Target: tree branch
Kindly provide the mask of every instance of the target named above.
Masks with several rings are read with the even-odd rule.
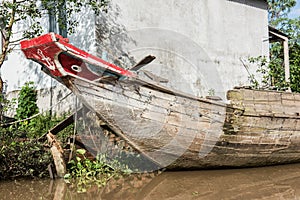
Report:
[[[17,18],[16,20],[15,18],[15,22],[22,20],[21,18]]]
[[[2,53],[0,57],[0,68],[1,68],[5,60],[5,58],[7,55],[8,51],[9,41],[11,37],[12,32],[12,28],[15,21],[16,9],[16,8],[17,7],[13,6],[10,14],[10,18],[7,28],[6,27],[7,34],[4,38],[4,47],[3,45]],[[16,0],[13,0],[12,3],[13,4],[15,5],[16,4]],[[2,89],[1,87],[0,89]],[[2,90],[1,91],[2,93]]]
[[[9,42],[10,45],[14,45],[14,43],[18,43],[22,40],[26,39],[26,37],[22,37],[22,38],[12,41]]]
[[[19,46],[19,44],[11,44],[9,50],[8,48],[8,52],[10,52],[15,49],[16,46]]]
[[[18,3],[24,3],[28,1],[29,0],[24,0],[20,1],[16,1],[16,3],[20,4]]]

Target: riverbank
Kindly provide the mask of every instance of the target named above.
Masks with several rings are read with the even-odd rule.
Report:
[[[70,183],[77,182],[77,185],[81,185],[83,192],[86,186],[91,183],[96,183],[100,186],[105,185],[107,181],[113,178],[131,173],[132,172],[127,165],[122,163],[114,157],[109,157],[105,154],[92,154],[84,149],[85,145],[81,143],[76,139],[81,137],[74,135],[74,124],[70,122],[66,123],[69,119],[73,119],[71,114],[69,117],[62,117],[67,120],[61,120],[61,118],[50,117],[49,115],[41,115],[32,119],[27,124],[13,124],[5,128],[0,128],[0,180],[8,180],[22,178],[54,178],[58,177],[63,178]],[[65,171],[62,173],[57,170],[57,161],[56,156],[53,150],[53,146],[59,146],[61,156]],[[51,135],[53,140],[50,141],[48,136]],[[109,146],[114,145],[114,139]],[[56,145],[52,144],[55,139]],[[55,132],[55,136],[50,133]]]
[[[13,128],[6,128],[8,129],[0,128],[0,144],[1,148],[0,153],[0,180],[17,178],[20,177],[50,177],[47,169],[48,165],[52,162],[52,157],[48,149],[47,143],[38,141],[38,139],[34,138],[30,138],[26,137],[26,133],[22,131],[18,132],[14,130],[10,130]]]

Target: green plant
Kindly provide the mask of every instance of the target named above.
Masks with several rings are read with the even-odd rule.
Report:
[[[263,88],[281,90],[285,90],[288,88],[289,84],[285,81],[284,68],[282,65],[281,61],[279,59],[275,58],[273,60],[267,61],[266,57],[258,56],[260,57],[253,57],[249,58],[249,62],[256,65],[257,67],[256,73],[260,75],[262,80],[258,81],[253,73],[249,75],[250,83],[253,88]]]
[[[68,172],[65,176],[65,180],[70,183],[70,179],[76,182],[76,186],[79,192],[85,192],[90,185],[96,184],[100,187],[105,185],[111,178],[120,176],[122,174],[127,174],[132,172],[127,168],[127,171],[121,171],[125,167],[116,160],[111,161],[107,159],[106,155],[98,155],[95,160],[89,160],[85,155],[87,150],[81,149],[76,150],[76,155],[75,159],[70,161],[68,164]]]
[[[16,99],[14,98],[10,100],[6,99],[4,95],[0,95],[0,120],[2,124],[5,123],[6,123],[6,118],[4,117],[6,112],[8,112],[14,110],[16,103]]]
[[[300,56],[300,44],[295,44],[292,46],[290,46],[291,51],[290,52],[290,65],[291,77],[290,79],[291,83],[291,87],[292,91],[300,92]]]
[[[40,115],[32,119],[28,122],[26,126],[18,126],[12,125],[7,128],[0,128],[0,179],[4,179],[18,177],[41,177],[48,176],[47,166],[52,162],[52,158],[51,154],[46,146],[47,141],[39,140],[41,136],[48,132],[48,130],[54,126],[63,119],[66,117],[64,116],[60,117],[50,116],[48,112],[43,115]],[[58,138],[64,145],[67,139],[73,132],[73,126],[69,126],[58,134]]]
[[[261,83],[256,79],[254,74],[249,75],[250,83],[256,88],[262,85],[263,86],[268,85],[269,83],[270,77],[268,68],[267,64],[267,60],[266,57],[258,56],[260,57],[253,57],[249,58],[249,62],[252,64],[257,64],[257,68],[256,72],[261,74],[262,75],[261,79]]]
[[[2,111],[5,112],[9,111],[13,109],[14,109],[14,108],[16,104],[17,100],[16,98],[11,98],[13,99],[9,100],[2,95],[0,95],[0,100],[2,108]]]
[[[0,160],[4,162],[0,163],[7,166],[9,162],[11,166],[10,171],[7,171],[8,167],[0,168],[0,172],[4,173],[6,178],[9,177],[24,176],[39,177],[48,176],[47,166],[52,162],[52,158],[51,154],[47,148],[45,148],[45,144],[48,141],[40,140],[38,139],[50,129],[46,128],[53,126],[59,121],[57,118],[49,120],[49,115],[40,115],[39,117],[32,119],[28,125],[19,127],[17,126],[10,126],[9,128],[3,129],[0,133],[3,137],[0,143],[1,148],[0,153]],[[58,138],[64,145],[66,141],[66,138],[70,136],[73,132],[72,125],[58,134]]]
[[[38,113],[37,100],[37,91],[35,90],[34,83],[32,82],[27,82],[22,88],[19,94],[18,99],[18,106],[16,112],[16,118],[19,119],[25,119],[37,113]]]
[[[297,1],[295,0],[268,0],[269,22],[270,21],[271,26],[276,26],[282,22],[282,19],[286,18],[292,7],[296,6]]]
[[[66,116],[61,116],[59,117],[55,116],[51,116],[49,112],[46,112],[35,117],[26,122],[27,121],[23,122],[21,126],[16,126],[17,130],[25,132],[29,138],[35,138],[40,137],[46,133],[57,124],[66,118]],[[63,130],[58,133],[58,137],[60,141],[65,141],[69,136],[73,134],[73,130],[74,126],[70,125]]]
[[[289,87],[295,92],[300,92],[300,82],[299,84],[300,76],[300,17],[294,18],[289,18],[288,15],[290,11],[296,4],[296,0],[284,0],[280,1],[268,0],[269,8],[269,23],[284,33],[288,35],[289,39],[290,77],[289,83],[286,83],[284,74],[283,55],[283,46],[278,42],[271,44],[270,53],[270,62],[268,65],[269,73],[271,78],[270,85],[274,86],[279,89],[284,89]]]
[[[30,140],[23,137],[23,133],[16,130],[12,128],[0,128],[0,180],[5,179],[20,177],[43,177],[48,176],[47,166],[51,163],[52,157],[49,151],[45,148],[45,144],[36,140]]]
[[[33,118],[16,123],[6,128],[0,127],[0,179],[12,178],[21,176],[24,177],[30,176],[31,177],[42,177],[48,175],[47,167],[52,161],[52,157],[45,145],[44,140],[40,140],[41,136],[46,134],[49,130],[62,120],[66,118],[66,116],[59,117],[53,116],[47,113],[37,115]],[[33,82],[28,82],[23,86],[18,99],[19,102],[16,115],[17,119],[21,119],[30,117],[38,112],[36,103],[37,97],[37,93],[33,85]],[[69,126],[58,134],[58,139],[64,142],[73,132],[73,126]],[[4,99],[2,105],[8,108],[13,102]]]

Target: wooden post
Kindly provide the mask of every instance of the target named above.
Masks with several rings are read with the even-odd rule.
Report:
[[[285,38],[284,43],[283,41],[284,51],[284,58],[285,74],[285,80],[287,84],[288,82],[289,88],[288,86],[288,91],[291,92],[290,83],[290,73],[289,58],[289,51],[288,42],[288,38]]]
[[[57,141],[55,136],[50,132],[47,135],[48,142],[50,143],[51,147],[50,149],[53,157],[56,170],[57,175],[58,177],[63,178],[66,173],[66,165],[64,160],[63,151],[63,150],[59,142]]]

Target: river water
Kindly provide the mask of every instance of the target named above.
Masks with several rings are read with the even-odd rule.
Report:
[[[115,180],[111,180],[106,186],[101,188],[94,186],[88,189],[86,193],[78,193],[76,187],[70,184],[66,184],[63,180],[28,180],[6,181],[0,182],[0,199],[16,199],[20,200],[35,199],[59,200],[66,199],[86,199],[90,200],[95,199],[129,199],[162,200],[166,199],[171,200],[206,199],[235,199],[239,200],[252,199],[268,199],[272,200],[277,199],[300,199],[300,164],[286,165],[260,168],[240,169],[218,170],[191,171],[187,172],[164,172],[158,175],[153,174],[132,176]]]

